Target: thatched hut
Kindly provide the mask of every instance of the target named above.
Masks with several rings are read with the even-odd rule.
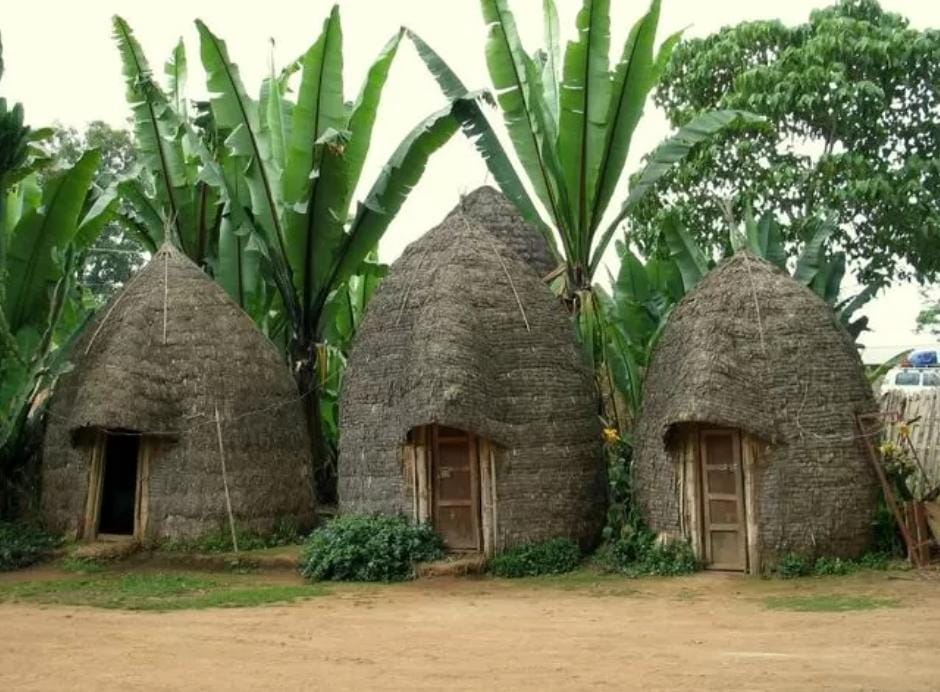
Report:
[[[657,345],[646,376],[643,412],[636,434],[635,480],[638,501],[652,530],[689,539],[697,555],[709,568],[758,572],[772,567],[786,553],[852,557],[869,547],[878,488],[876,477],[854,428],[854,415],[878,410],[853,341],[824,302],[784,272],[744,251],[716,266],[676,307]]]
[[[49,526],[90,541],[100,534],[124,534],[139,538],[192,537],[220,530],[228,519],[228,505],[238,527],[267,532],[282,516],[306,525],[311,520],[310,445],[296,386],[277,349],[217,284],[181,253],[166,244],[101,311],[71,351],[73,370],[62,378],[53,398],[44,447],[42,475],[42,511]]]
[[[569,537],[586,545],[594,541],[603,523],[606,492],[595,391],[574,340],[569,317],[539,275],[550,271],[551,256],[542,238],[521,219],[507,199],[491,188],[482,188],[467,196],[440,224],[406,249],[370,302],[350,356],[341,399],[339,482],[341,512],[398,513],[433,524],[451,549],[492,553],[516,544],[554,537]]]

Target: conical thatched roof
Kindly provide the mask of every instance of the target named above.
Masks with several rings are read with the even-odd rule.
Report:
[[[489,186],[482,186],[462,197],[459,206],[465,216],[476,220],[478,224],[512,250],[516,257],[526,262],[539,276],[544,278],[558,267],[559,262],[553,255],[546,240],[537,230],[526,223],[510,200],[498,190]]]
[[[277,514],[303,515],[311,513],[309,475],[310,445],[295,384],[277,349],[220,287],[179,251],[166,244],[96,316],[70,354],[73,367],[56,388],[44,453],[44,499],[52,515],[64,518],[71,502],[84,503],[86,451],[82,449],[82,431],[92,429],[126,430],[165,440],[171,451],[151,468],[151,482],[156,484],[150,502],[155,533],[175,533],[160,522],[172,522],[185,533],[197,533],[197,524],[222,512],[218,470],[219,454],[214,420],[216,406],[221,417],[235,512],[247,520]],[[168,477],[160,481],[161,467]]]
[[[497,472],[502,545],[561,534],[588,541],[602,524],[606,490],[595,395],[591,378],[576,347],[569,317],[536,272],[488,230],[481,204],[498,193],[486,189],[469,195],[475,214],[460,204],[442,223],[409,246],[393,266],[368,307],[349,360],[341,401],[340,500],[342,511],[410,512],[403,484],[400,447],[411,429],[434,422],[470,431],[499,445],[502,450]],[[533,233],[516,217],[515,228],[500,227],[500,238]],[[505,209],[506,199],[494,199],[497,209]],[[495,218],[512,218],[497,211]]]
[[[717,266],[676,307],[658,343],[645,379],[643,413],[637,429],[636,459],[638,492],[655,530],[673,530],[676,522],[676,467],[666,450],[670,431],[680,424],[695,423],[737,428],[767,443],[772,451],[761,473],[761,507],[762,539],[768,551],[803,550],[808,543],[836,554],[857,551],[868,539],[876,487],[874,474],[854,431],[854,414],[878,410],[853,341],[839,323],[832,309],[811,291],[768,262],[741,251]]]

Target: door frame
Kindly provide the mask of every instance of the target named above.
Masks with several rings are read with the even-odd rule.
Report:
[[[412,428],[402,448],[402,468],[406,497],[410,496],[413,521],[417,523],[429,523],[436,526],[435,476],[434,467],[440,436],[439,427],[456,427],[429,424]],[[491,557],[498,549],[497,543],[498,527],[496,468],[497,448],[485,438],[461,429],[468,439],[468,449],[471,477],[471,501],[477,538],[475,551]]]
[[[99,533],[99,527],[105,469],[107,464],[106,453],[108,437],[114,434],[106,429],[96,428],[94,434],[94,439],[89,452],[89,463],[86,505],[81,535],[84,540],[91,541],[95,540],[100,536],[111,536]],[[149,521],[149,495],[150,461],[154,448],[154,438],[140,434],[138,448],[133,533],[128,536],[121,534],[119,538],[142,539],[146,534]]]
[[[738,429],[732,428],[707,427],[699,429],[697,436],[698,444],[698,504],[701,515],[702,545],[702,557],[707,569],[748,572],[750,560],[749,552],[748,513],[745,491],[742,432]],[[732,442],[733,470],[735,474],[736,493],[732,494],[707,493],[706,483],[708,466],[706,437],[730,436]],[[716,526],[721,529],[740,531],[739,560],[734,563],[719,563],[712,560],[709,532]],[[739,508],[738,522],[731,524],[713,524],[710,520],[710,499],[733,500]]]

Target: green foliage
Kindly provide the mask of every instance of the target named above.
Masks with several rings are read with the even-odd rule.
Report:
[[[872,610],[881,608],[896,607],[900,605],[899,599],[893,598],[882,598],[864,595],[822,594],[813,595],[773,596],[764,599],[765,607],[772,610],[785,610],[801,612],[843,612]]]
[[[488,564],[488,570],[497,576],[511,578],[561,574],[575,570],[581,562],[581,551],[576,543],[567,538],[558,538],[522,545],[503,552],[493,557]]]
[[[836,557],[826,557],[824,556],[817,559],[813,566],[813,572],[814,576],[825,576],[844,575],[849,573],[855,569],[856,565],[851,561]]]
[[[866,553],[856,560],[847,559],[836,557],[822,556],[812,559],[804,555],[793,553],[785,554],[775,567],[775,575],[781,578],[788,579],[810,576],[820,577],[829,576],[838,576],[851,574],[863,569],[880,570],[888,569],[892,555],[879,551]]]
[[[596,563],[603,569],[633,577],[655,575],[668,576],[686,574],[696,571],[698,566],[690,545],[686,542],[677,540],[661,541],[648,529],[635,505],[631,471],[632,447],[629,441],[621,441],[608,447],[608,462],[609,496],[607,521],[603,534],[604,542],[595,557]]]
[[[293,601],[323,595],[324,591],[314,585],[288,585],[254,584],[242,578],[207,577],[202,575],[152,573],[136,574],[119,574],[103,572],[70,579],[46,581],[17,582],[0,586],[0,602],[14,602],[90,606],[102,608],[141,611],[166,611],[220,607],[252,607]]]
[[[443,558],[443,546],[440,538],[428,524],[413,525],[401,516],[365,516],[349,515],[337,518],[312,533],[303,552],[300,569],[302,575],[313,581],[348,581],[385,582],[406,580],[413,576],[415,563]]]
[[[921,295],[924,302],[924,307],[918,314],[916,320],[916,331],[919,333],[928,333],[935,337],[940,338],[940,297],[932,296],[927,291],[923,291]]]
[[[0,521],[0,571],[5,571],[23,568],[35,563],[47,556],[50,552],[61,544],[61,538],[46,532],[35,525]]]
[[[794,553],[787,553],[778,562],[775,569],[777,575],[781,578],[788,579],[800,577],[809,575],[812,569],[812,562],[804,556]]]
[[[631,421],[638,417],[642,403],[642,383],[655,345],[673,308],[716,264],[687,229],[680,225],[674,216],[668,216],[663,227],[663,237],[670,254],[665,257],[654,256],[643,262],[625,242],[615,241],[615,247],[621,262],[617,276],[611,278],[611,296],[598,287],[594,289],[602,310],[605,330],[606,365],[614,385],[624,398]],[[825,243],[836,229],[831,218],[814,220],[810,225],[812,233],[800,248],[792,278],[808,287],[829,304],[851,336],[856,339],[867,329],[867,317],[855,318],[855,313],[876,294],[874,288],[866,288],[854,296],[842,297],[841,292],[846,260],[844,252],[826,254]],[[742,227],[729,232],[726,249],[729,254],[740,249],[745,249],[785,270],[787,266],[782,225],[768,212],[757,220],[747,211]]]
[[[701,246],[715,252],[726,247],[727,216],[740,217],[749,206],[787,220],[783,228],[787,251],[794,256],[794,245],[807,237],[806,220],[833,210],[837,222],[828,246],[843,248],[862,283],[876,285],[910,274],[929,279],[940,271],[940,213],[934,201],[940,194],[940,130],[936,127],[938,90],[936,67],[940,59],[940,32],[913,29],[906,18],[882,10],[876,0],[842,0],[832,6],[812,11],[808,22],[790,28],[775,20],[745,22],[677,45],[654,96],[674,127],[681,127],[701,113],[719,109],[745,109],[766,117],[763,123],[736,123],[703,143],[659,181],[654,192],[636,209],[634,238],[646,255],[666,253],[660,233],[666,215],[675,213]]]
[[[699,568],[691,547],[686,541],[678,540],[661,541],[644,526],[631,527],[619,536],[604,543],[596,554],[597,564],[607,570],[632,577],[647,576],[674,576],[692,573]]]
[[[280,517],[275,523],[273,530],[267,533],[246,530],[236,525],[236,535],[239,551],[259,550],[301,543],[303,539],[295,520],[290,517]],[[231,532],[228,526],[224,524],[215,531],[193,539],[170,539],[160,544],[160,549],[172,552],[182,552],[202,554],[227,553],[234,551]]]
[[[134,141],[130,132],[122,129],[116,129],[101,121],[93,121],[82,131],[66,126],[57,127],[51,137],[43,143],[43,149],[55,167],[73,166],[85,151],[93,149],[101,153],[101,162],[93,181],[97,189],[105,190],[135,172],[137,158]],[[124,284],[133,272],[143,264],[142,246],[135,235],[128,233],[117,217],[106,224],[98,239],[89,247],[81,267],[81,283],[87,286],[98,302],[103,302],[118,287]],[[131,212],[127,207],[118,207],[118,214],[126,215]]]
[[[481,10],[488,29],[486,60],[500,110],[522,171],[548,215],[548,222],[541,218],[487,121],[475,110],[461,123],[465,133],[474,142],[500,186],[527,219],[542,230],[551,247],[555,247],[552,228],[561,240],[561,255],[566,271],[560,288],[577,311],[591,309],[590,293],[593,274],[614,232],[652,185],[699,143],[739,121],[754,121],[754,117],[736,110],[708,113],[686,124],[654,152],[618,213],[601,232],[602,224],[618,184],[647,95],[656,82],[677,41],[678,34],[667,37],[657,51],[655,41],[661,0],[654,0],[629,33],[617,63],[610,65],[610,0],[584,0],[576,21],[577,35],[561,56],[557,11],[553,0],[544,1],[546,47],[532,54],[525,50],[507,0],[481,0]],[[467,91],[455,74],[427,44],[409,32],[427,66],[450,99]],[[585,328],[594,324],[580,325],[590,354],[593,337],[585,337]]]
[[[14,514],[29,494],[26,468],[34,450],[48,390],[68,366],[64,359],[65,347],[78,335],[90,313],[88,295],[79,282],[84,255],[116,212],[116,200],[112,194],[93,190],[93,180],[102,156],[96,150],[83,153],[71,166],[45,174],[48,158],[37,146],[51,132],[31,130],[24,125],[21,106],[8,110],[5,102],[0,98],[0,516]]]
[[[343,36],[338,5],[324,21],[320,36],[299,59],[264,79],[257,98],[249,94],[224,41],[200,20],[196,22],[209,102],[192,107],[185,94],[186,56],[181,44],[167,65],[167,88],[158,85],[129,27],[121,18],[114,19],[145,175],[123,181],[118,187],[131,213],[125,220],[151,248],[163,240],[164,227],[171,228],[169,238],[202,265],[283,349],[305,403],[313,443],[320,502],[335,502],[335,401],[353,322],[345,317],[354,300],[360,307],[379,276],[371,253],[425,169],[428,159],[456,132],[466,111],[475,108],[476,95],[464,93],[417,124],[395,149],[361,200],[354,204],[388,74],[403,33],[393,34],[368,70],[357,99],[346,101],[343,80]],[[354,288],[353,276],[364,277]]]

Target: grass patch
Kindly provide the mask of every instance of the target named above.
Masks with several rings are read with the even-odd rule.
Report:
[[[105,566],[102,561],[94,558],[86,557],[78,557],[71,555],[63,559],[59,564],[62,570],[70,573],[91,574],[97,574],[105,571]]]
[[[801,612],[836,612],[865,611],[900,606],[900,600],[896,598],[888,598],[863,595],[829,594],[774,596],[765,598],[764,603],[765,607],[772,610],[785,610]]]
[[[24,582],[0,585],[0,602],[6,601],[95,607],[142,611],[163,611],[220,607],[249,607],[288,602],[325,594],[323,587],[307,585],[256,584],[221,578],[211,578],[199,575],[154,573],[150,574],[102,574],[62,580]]]

